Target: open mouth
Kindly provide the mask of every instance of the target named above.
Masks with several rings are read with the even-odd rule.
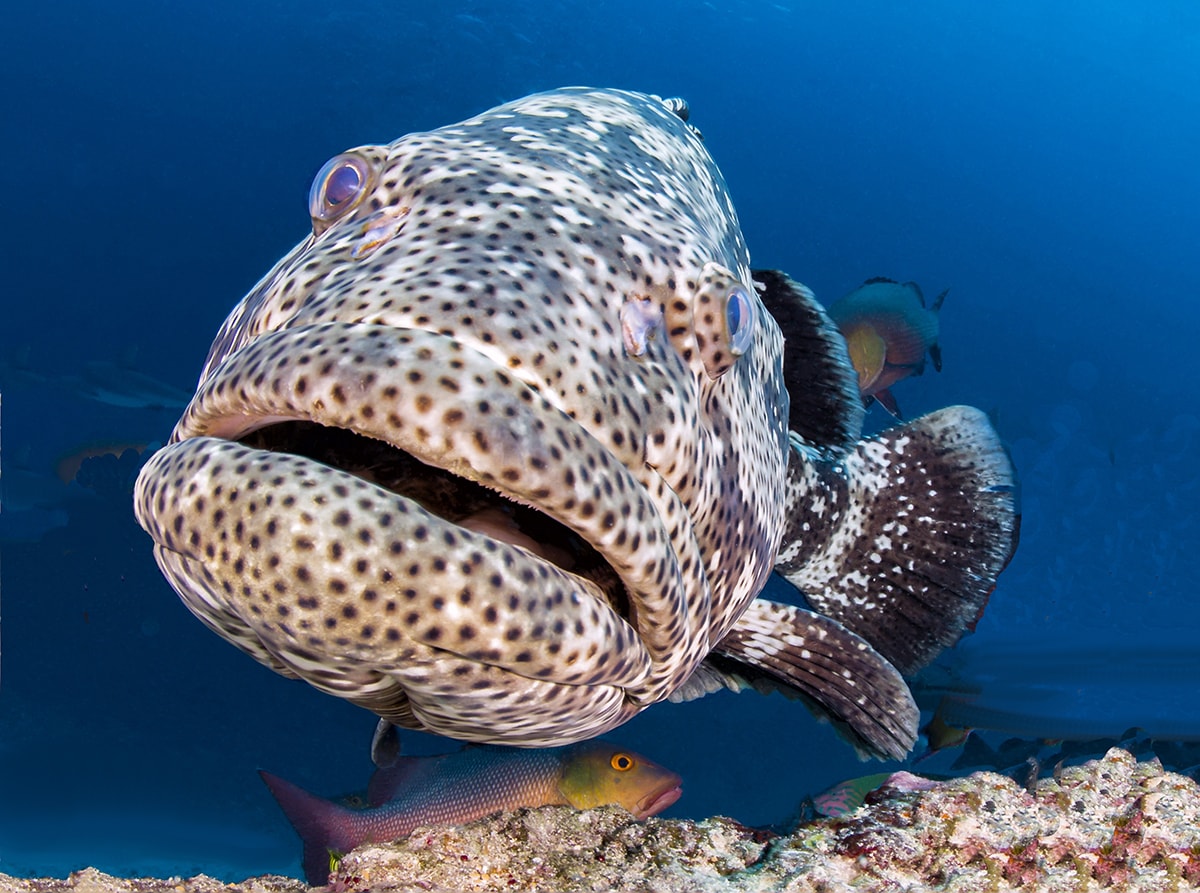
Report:
[[[490,357],[446,335],[378,324],[328,322],[266,332],[216,364],[195,395],[168,444],[143,470],[135,496],[138,518],[165,551],[158,560],[190,606],[214,627],[256,655],[255,638],[304,676],[343,657],[294,657],[297,648],[314,655],[352,651],[367,669],[422,648],[430,661],[447,652],[532,679],[571,684],[638,686],[638,697],[657,700],[680,672],[689,672],[707,649],[707,603],[686,593],[706,593],[703,562],[689,527],[669,527],[658,505],[665,488],[649,488],[603,441]],[[280,618],[281,597],[293,607]]]
[[[425,510],[457,526],[523,548],[565,571],[591,581],[604,593],[614,611],[627,621],[632,621],[629,595],[620,577],[599,552],[573,530],[538,509],[513,500],[492,489],[432,465],[391,444],[347,430],[324,426],[312,421],[277,422],[237,438],[241,444],[259,450],[301,456],[342,471],[417,503]]]

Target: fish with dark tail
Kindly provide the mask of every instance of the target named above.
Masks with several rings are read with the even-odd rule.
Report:
[[[949,290],[942,291],[927,309],[921,288],[914,282],[900,283],[885,277],[876,277],[831,304],[827,311],[847,340],[850,359],[858,374],[860,391],[867,406],[876,401],[894,417],[900,418],[901,414],[891,387],[905,378],[922,374],[927,353],[937,372],[942,368],[938,314]]]
[[[386,722],[475,742],[541,747],[571,744],[608,732],[653,704],[726,686],[784,690],[828,717],[864,753],[901,757],[916,741],[918,713],[905,680],[976,621],[1016,543],[1015,491],[1011,464],[984,413],[957,405],[863,440],[864,409],[845,341],[810,292],[779,272],[755,270],[722,175],[679,109],[654,96],[615,90],[569,88],[528,96],[448,127],[338,154],[319,171],[309,194],[310,233],[237,304],[212,344],[197,390],[168,442],[140,472],[134,505],[161,569],[192,612],[212,630],[270,668],[366,708]],[[758,597],[776,569],[805,593],[805,609]]]
[[[331,852],[343,854],[364,843],[393,841],[406,837],[419,825],[464,823],[503,810],[550,805],[569,805],[580,809],[619,804],[640,819],[659,813],[680,798],[681,777],[636,753],[597,740],[566,747],[536,750],[490,746],[471,746],[452,754],[400,758],[393,767],[376,771],[368,791],[369,808],[353,809],[314,795],[264,770],[259,773],[304,843],[303,864],[307,881],[317,886],[329,882]]]

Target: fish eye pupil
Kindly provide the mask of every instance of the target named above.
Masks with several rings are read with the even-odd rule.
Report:
[[[611,766],[616,770],[623,772],[628,770],[633,767],[633,762],[632,758],[625,754],[614,754],[610,761]]]
[[[334,221],[345,214],[361,200],[369,186],[370,170],[365,159],[355,154],[343,154],[332,159],[323,166],[312,183],[309,198],[309,210],[314,222],[314,231],[319,235]]]
[[[749,347],[754,326],[754,311],[749,296],[741,286],[732,289],[727,296],[725,309],[727,333],[731,350],[736,356],[744,353]]]
[[[330,172],[326,179],[325,188],[325,198],[327,203],[334,208],[355,197],[361,186],[361,176],[356,168],[347,161]]]
[[[740,292],[735,292],[731,295],[727,305],[727,319],[729,331],[731,336],[735,336],[741,327],[742,319],[742,314],[740,298]]]

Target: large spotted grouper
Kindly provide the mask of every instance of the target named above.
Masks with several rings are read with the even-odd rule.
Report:
[[[340,154],[322,168],[309,193],[312,230],[233,310],[212,346],[197,390],[167,445],[142,470],[136,490],[136,516],[155,541],[155,559],[189,608],[214,631],[276,671],[363,706],[389,723],[477,742],[543,746],[571,744],[615,728],[651,704],[727,686],[784,690],[825,715],[863,752],[901,757],[915,742],[918,713],[904,680],[975,622],[1015,544],[1015,498],[1011,465],[984,414],[964,406],[946,409],[861,440],[863,409],[844,341],[809,291],[776,271],[754,271],[724,180],[678,101],[621,91],[572,88],[531,95],[455,125]],[[807,608],[758,598],[773,570],[802,590]]]

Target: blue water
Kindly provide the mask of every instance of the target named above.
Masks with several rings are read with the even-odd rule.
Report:
[[[1192,570],[1200,545],[1200,415],[1194,395],[1200,335],[1200,7],[1180,2],[721,2],[257,2],[160,3],[130,0],[7,9],[0,51],[4,276],[0,346],[3,376],[2,652],[0,656],[0,872],[61,875],[90,863],[119,874],[299,872],[299,844],[253,772],[259,765],[326,794],[363,785],[372,717],[262,668],[207,631],[182,608],[152,562],[149,539],[134,524],[119,469],[97,490],[56,482],[55,460],[95,441],[149,443],[167,436],[176,410],[113,406],[83,393],[79,381],[129,368],[189,391],[217,327],[235,301],[307,230],[306,189],[323,161],[347,147],[442,125],[532,91],[574,83],[685,95],[735,198],[756,264],[784,268],[830,302],[872,275],[917,280],[930,295],[951,288],[942,316],[943,372],[903,382],[895,391],[907,415],[962,401],[987,409],[1010,446],[1023,480],[1023,541],[976,632],[952,656],[953,677],[976,685],[976,722],[990,710],[1017,716],[1004,735],[1114,734],[1136,724],[1161,737],[1200,738],[1200,612]],[[864,770],[831,732],[779,697],[729,696],[651,710],[611,736],[682,772],[686,794],[668,815],[728,814],[751,824],[783,820],[805,794]],[[445,745],[409,737],[413,752]]]

